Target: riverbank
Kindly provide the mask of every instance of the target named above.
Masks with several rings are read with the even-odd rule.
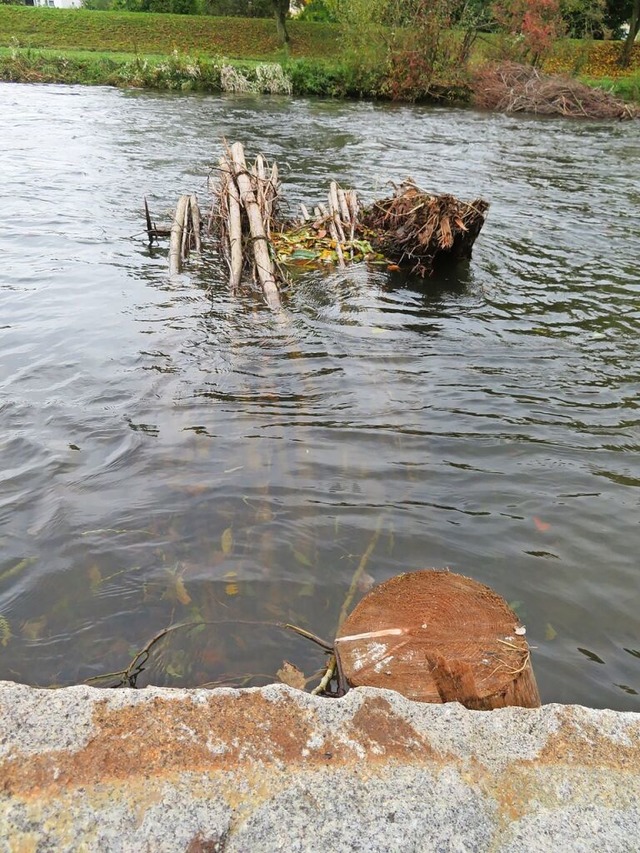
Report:
[[[328,97],[390,97],[387,85],[374,74],[361,74],[340,54],[339,31],[336,25],[291,21],[291,47],[286,54],[278,45],[272,20],[76,10],[0,6],[0,77],[4,81],[104,85],[204,92],[246,91]],[[586,42],[560,41],[544,68],[551,73],[567,73],[626,100],[640,102],[640,45],[636,49],[631,68],[624,72],[615,64],[621,45],[615,42]],[[471,100],[471,86],[463,78],[453,81],[437,81],[416,99],[465,104]],[[480,38],[472,66],[491,56],[491,36]]]

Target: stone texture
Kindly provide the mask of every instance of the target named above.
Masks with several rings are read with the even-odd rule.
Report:
[[[640,836],[640,716],[568,706],[471,712],[456,704],[428,705],[414,703],[393,692],[369,688],[356,689],[340,700],[318,699],[279,684],[252,690],[183,691],[162,689],[103,691],[83,686],[53,691],[0,682],[0,851],[188,851],[194,853],[234,853],[238,851],[488,851],[631,851]]]

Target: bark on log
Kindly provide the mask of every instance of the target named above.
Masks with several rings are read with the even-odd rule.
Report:
[[[508,706],[539,707],[540,699],[530,660],[530,652],[518,618],[505,601],[488,587],[464,576],[442,571],[420,571],[394,577],[372,590],[359,604],[341,626],[335,645],[341,671],[351,686],[373,686],[393,689],[414,700],[435,703],[457,701],[473,710],[488,710]]]
[[[266,301],[270,308],[275,310],[281,307],[280,297],[275,278],[269,251],[269,243],[265,231],[262,215],[255,196],[252,186],[250,174],[247,170],[243,147],[240,143],[234,143],[231,147],[231,153],[234,169],[234,175],[239,189],[241,202],[245,207],[249,221],[253,251],[257,275],[262,286]]]
[[[169,272],[171,276],[180,273],[182,266],[182,241],[186,215],[190,199],[190,195],[182,195],[179,199],[172,224],[170,236],[169,259]]]

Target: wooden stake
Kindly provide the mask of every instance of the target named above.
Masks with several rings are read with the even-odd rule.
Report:
[[[275,310],[281,307],[280,297],[275,278],[269,251],[269,244],[260,209],[256,201],[249,172],[247,170],[243,147],[240,143],[235,143],[230,147],[234,170],[234,176],[238,186],[241,202],[245,207],[249,221],[255,265],[258,278],[262,286],[266,301],[270,308]]]
[[[329,197],[329,206],[341,244],[345,244],[346,240],[341,219],[341,213],[338,195],[338,189],[336,181],[332,181],[330,184]]]
[[[387,687],[417,701],[436,703],[457,701],[473,710],[488,710],[508,706],[539,707],[540,700],[523,626],[504,600],[489,588],[469,578],[449,572],[428,570],[396,576],[375,588],[363,599],[339,629],[335,649],[342,672],[351,686]]]
[[[223,157],[220,161],[220,165],[225,181],[223,188],[223,193],[226,188],[226,195],[228,211],[228,238],[230,257],[230,285],[232,292],[236,291],[241,281],[243,262],[241,213],[239,192],[233,176],[233,167],[227,158]]]
[[[199,253],[201,252],[201,216],[196,195],[191,195],[190,200],[191,217],[193,226],[194,250]]]
[[[181,267],[183,266],[187,259],[189,254],[191,229],[190,226],[190,195],[187,199],[187,203],[185,209],[181,241],[180,255]]]
[[[149,242],[149,246],[151,246],[153,242],[154,238],[154,230],[150,215],[147,199],[145,196],[144,200],[145,212],[146,223]]]
[[[190,196],[186,195],[180,195],[172,224],[170,236],[169,259],[169,272],[171,276],[180,273],[182,266],[181,252],[182,248],[182,238],[185,225],[185,218]]]
[[[350,213],[347,202],[346,197],[345,191],[341,188],[337,186],[337,197],[339,204],[341,218],[345,224],[351,224],[351,218]]]

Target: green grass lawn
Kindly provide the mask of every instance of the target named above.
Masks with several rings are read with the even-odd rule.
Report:
[[[23,48],[39,48],[141,54],[169,54],[173,52],[278,61],[284,54],[277,40],[275,22],[270,19],[251,19],[145,13],[101,12],[83,10],[8,6],[0,5],[0,46],[16,45]],[[338,31],[336,25],[291,21],[289,26],[291,37],[290,54],[295,57],[330,58],[336,54]]]

